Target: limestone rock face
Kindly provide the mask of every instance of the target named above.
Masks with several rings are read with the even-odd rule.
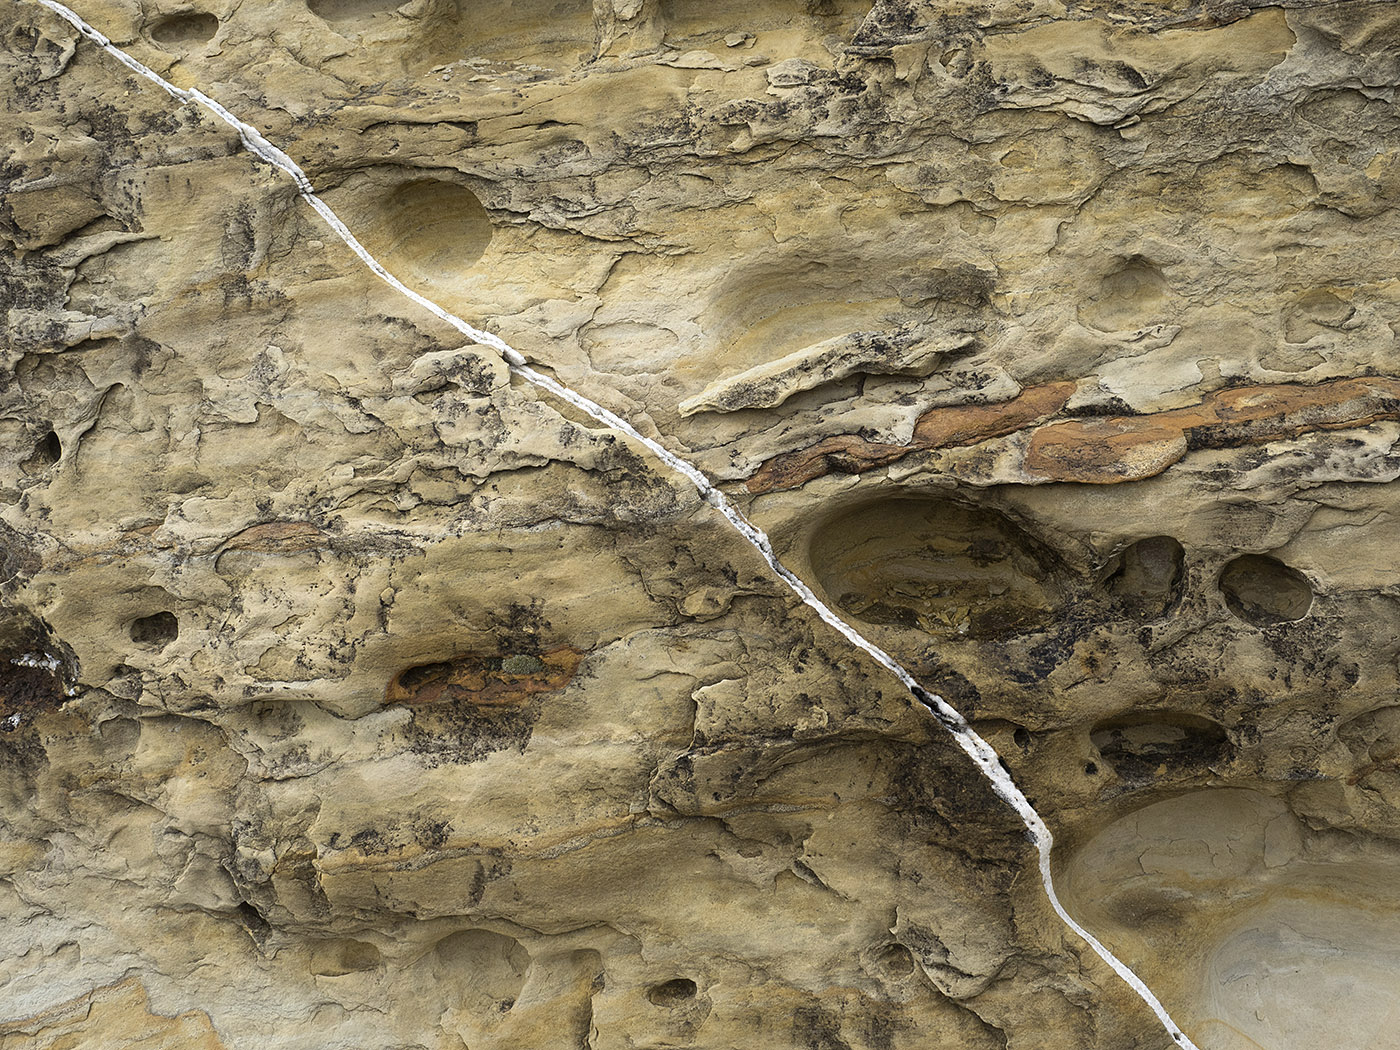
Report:
[[[204,90],[296,160],[349,229],[399,278],[698,465],[771,535],[779,557],[836,609],[973,722],[1056,833],[1055,871],[1068,909],[1134,969],[1196,1044],[1216,1050],[1400,1047],[1400,270],[1400,7],[1362,0],[758,0],[80,0],[77,14],[176,87]],[[500,359],[379,279],[231,128],[124,67],[35,0],[4,0],[0,423],[0,1047],[713,1050],[1163,1050],[1172,1034],[1051,910],[1020,821],[904,687],[800,603],[719,513],[643,448],[519,380]]]

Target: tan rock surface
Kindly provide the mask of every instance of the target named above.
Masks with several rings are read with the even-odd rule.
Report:
[[[975,723],[1055,831],[1066,904],[1149,983],[1197,1045],[1217,1050],[1397,1047],[1400,808],[1400,470],[1397,374],[1400,12],[1389,2],[821,2],[332,0],[84,0],[78,13],[170,82],[215,96],[298,161],[348,225],[402,279],[702,466],[764,527],[791,568]],[[796,601],[721,516],[641,449],[519,381],[499,359],[381,282],[231,129],[131,73],[33,0],[7,0],[0,9],[6,82],[0,270],[8,333],[0,364],[0,912],[1,1047],[83,1047],[947,1050],[1168,1047],[1169,1033],[1049,908],[1019,821],[904,688]]]

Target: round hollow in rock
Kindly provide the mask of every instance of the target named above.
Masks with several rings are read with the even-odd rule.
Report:
[[[511,1009],[523,990],[532,961],[529,951],[512,937],[483,929],[454,932],[438,942],[425,960],[428,969],[425,975],[438,988],[449,994],[454,1005],[470,1015],[483,1016],[501,1015]]]
[[[1263,555],[1244,555],[1228,563],[1220,574],[1218,586],[1230,611],[1239,618],[1257,625],[1267,625],[1300,619],[1307,614],[1313,599],[1313,592],[1306,578],[1298,571],[1271,557]]]
[[[378,948],[371,943],[349,938],[339,938],[319,942],[311,945],[310,972],[318,976],[336,977],[376,969],[382,965],[382,956]]]
[[[1065,600],[1056,555],[998,511],[944,500],[890,499],[879,501],[831,520],[817,533],[811,547],[811,561],[820,584],[843,611],[866,622],[924,630],[929,633],[978,639],[999,638],[1041,629],[1053,620]]]
[[[697,985],[693,980],[685,978],[676,978],[653,986],[647,990],[647,996],[650,1002],[659,1006],[673,1006],[693,998],[697,992]]]
[[[895,979],[906,977],[914,973],[917,965],[911,952],[905,945],[897,943],[889,943],[879,950],[876,960],[881,970],[888,976]]]
[[[185,12],[164,17],[150,27],[150,36],[158,44],[169,47],[189,46],[207,41],[213,38],[219,27],[219,20],[212,14],[205,12]]]
[[[1090,328],[1102,331],[1119,331],[1139,329],[1164,321],[1170,312],[1170,288],[1161,271],[1151,261],[1135,255],[1104,276],[1097,291],[1088,296],[1078,310],[1079,321]]]
[[[178,637],[179,627],[177,618],[167,610],[133,620],[130,629],[130,637],[136,643],[146,645],[163,646]]]
[[[1163,711],[1145,715],[1120,718],[1101,723],[1091,731],[1091,742],[1118,775],[1126,781],[1142,783],[1164,776],[1178,776],[1207,771],[1231,758],[1232,749],[1224,729],[1211,720],[1189,714]]]
[[[410,275],[432,284],[450,283],[465,272],[484,254],[492,236],[491,223],[479,199],[464,186],[449,181],[429,178],[409,180],[392,189],[379,205],[378,219],[372,220],[365,239],[369,248],[391,271]]]

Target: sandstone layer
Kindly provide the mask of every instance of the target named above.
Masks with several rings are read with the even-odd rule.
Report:
[[[1400,115],[1400,8],[1364,0],[790,0],[408,0],[81,0],[77,13],[170,83],[214,96],[297,161],[347,225],[401,279],[700,466],[772,537],[783,562],[972,721],[1052,827],[1065,904],[1149,984],[1193,1041],[1210,1050],[1400,1048],[1400,358]],[[0,440],[0,1047],[714,1050],[1164,1050],[1171,1034],[1050,909],[1019,820],[901,685],[798,602],[720,515],[640,447],[514,378],[499,358],[381,282],[230,128],[132,73],[34,0],[4,0]]]

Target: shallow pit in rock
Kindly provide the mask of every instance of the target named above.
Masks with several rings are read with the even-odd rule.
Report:
[[[167,48],[187,48],[208,41],[216,35],[219,27],[219,19],[211,13],[191,11],[169,15],[152,24],[149,30],[150,37],[158,44]]]
[[[822,586],[841,610],[865,622],[924,630],[929,633],[980,639],[1000,638],[1036,630],[1051,623],[1066,599],[1056,556],[1007,517],[994,509],[941,500],[889,499],[873,503],[833,519],[818,531],[811,546],[811,562]]]
[[[1102,277],[1096,291],[1087,297],[1077,311],[1080,322],[1090,328],[1102,331],[1126,331],[1146,327],[1166,320],[1171,312],[1171,289],[1160,269],[1152,262],[1140,256],[1135,256],[1124,261]]]
[[[330,22],[353,21],[365,19],[393,12],[402,5],[402,0],[308,0],[308,9],[318,17]]]
[[[316,976],[335,977],[377,969],[382,963],[382,954],[376,946],[368,942],[350,938],[334,938],[315,943],[310,948],[310,972]]]
[[[1302,573],[1269,556],[1263,555],[1244,555],[1233,560],[1225,566],[1220,575],[1218,585],[1229,610],[1238,618],[1257,625],[1266,625],[1301,619],[1309,612],[1313,598],[1312,588]]]
[[[429,286],[449,285],[471,268],[484,254],[492,237],[491,221],[477,196],[465,186],[444,179],[420,178],[402,182],[385,190],[375,203],[364,205],[367,211],[364,238],[367,248],[393,273]]]
[[[178,620],[175,615],[167,611],[161,612],[138,618],[130,624],[129,633],[132,641],[142,645],[162,647],[175,639],[179,632]]]
[[[511,1009],[523,991],[531,962],[530,952],[520,942],[507,935],[484,929],[470,929],[452,933],[438,941],[425,961],[436,978],[434,985],[451,993],[452,1006],[476,1017],[497,1016]]]
[[[654,1005],[665,1007],[674,1006],[694,998],[697,992],[696,982],[686,978],[677,978],[651,986],[647,992],[647,998]]]
[[[1137,783],[1207,771],[1230,759],[1232,748],[1224,728],[1209,719],[1178,712],[1160,712],[1147,715],[1128,716],[1101,723],[1091,731],[1091,741],[1100,754],[1123,780]]]

